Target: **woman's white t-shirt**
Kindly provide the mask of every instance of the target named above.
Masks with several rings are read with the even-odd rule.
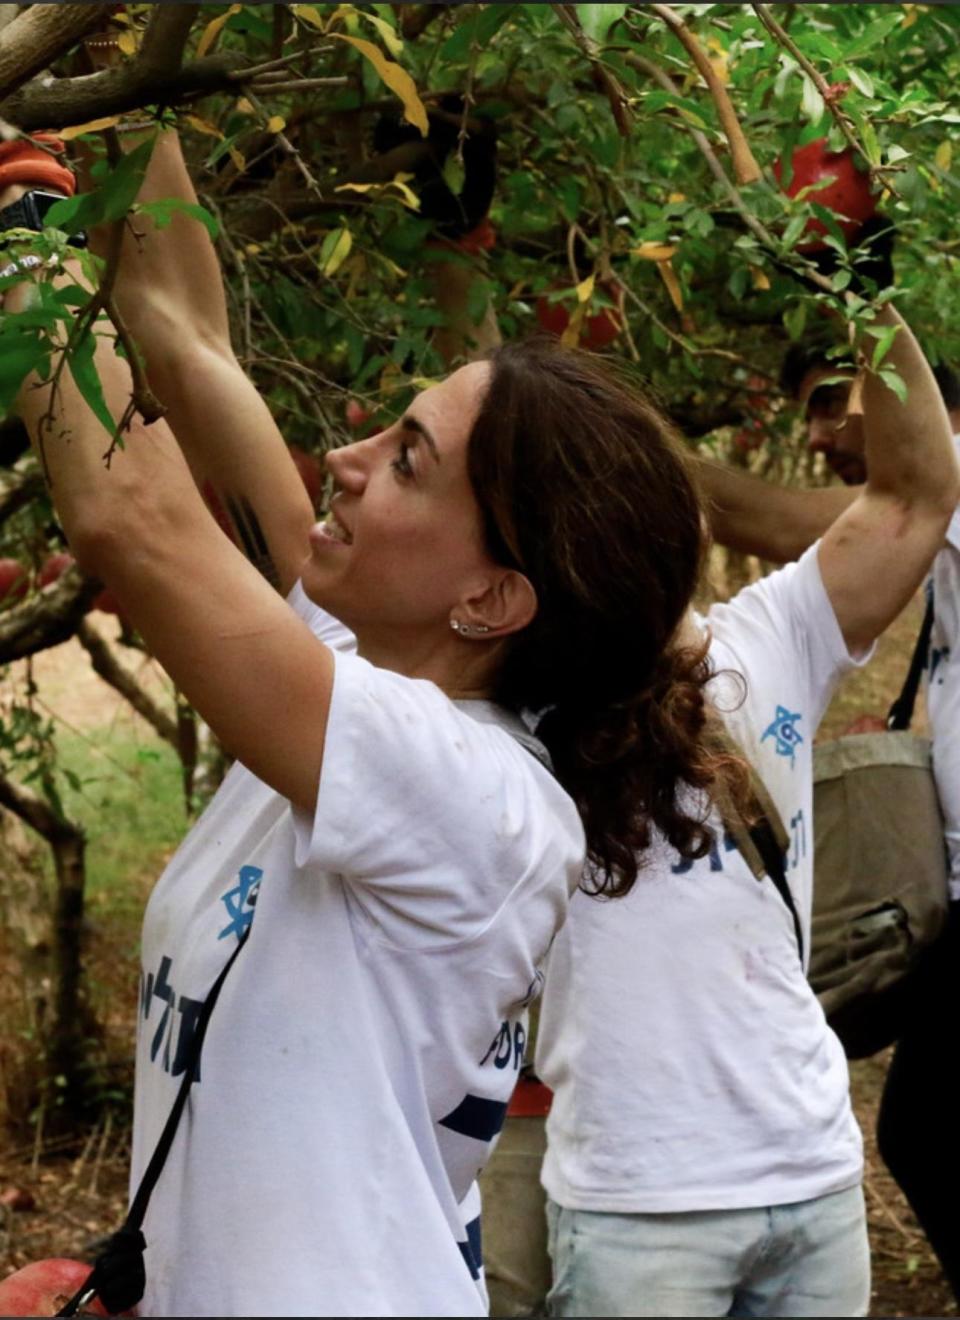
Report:
[[[789,908],[768,878],[758,882],[717,821],[717,842],[706,858],[687,864],[661,840],[627,897],[605,902],[578,892],[549,961],[537,1046],[537,1072],[554,1091],[543,1180],[551,1199],[566,1208],[611,1212],[675,1212],[743,1208],[803,1201],[856,1185],[862,1174],[861,1138],[850,1107],[846,1058],[805,978]],[[814,547],[796,564],[789,565],[710,610],[712,698],[773,796],[790,836],[788,876],[809,950],[813,852],[812,739],[839,676],[852,665],[822,580]]]
[[[132,1181],[136,1188],[178,1091],[200,1005],[245,928],[251,933],[225,981],[203,1047],[200,1074],[145,1219],[147,1291],[139,1313],[165,1316],[296,1315],[481,1315],[487,1313],[472,1186],[501,1124],[523,1053],[526,1005],[540,989],[540,967],[581,874],[585,841],[574,805],[545,768],[508,733],[454,705],[433,684],[378,669],[352,653],[352,636],[307,600],[298,586],[290,602],[322,638],[338,650],[317,810],[309,819],[238,764],[169,865],[148,903],[143,936]]]

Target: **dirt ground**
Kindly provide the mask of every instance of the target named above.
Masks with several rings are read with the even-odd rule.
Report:
[[[35,1141],[17,1148],[0,1149],[0,1275],[47,1255],[86,1257],[99,1239],[121,1223],[125,1207],[130,1135],[124,1115],[110,1117],[82,1139],[65,1146]],[[957,1308],[908,1206],[878,1157],[873,1138],[875,1114],[889,1056],[881,1055],[851,1065],[853,1103],[864,1134],[867,1165],[865,1184],[874,1272],[871,1316],[909,1317],[957,1315]],[[837,736],[858,714],[885,712],[906,670],[923,609],[916,601],[882,640],[874,663],[845,683],[822,726],[821,736]],[[76,727],[104,726],[116,720],[137,720],[93,674],[73,643],[36,658],[36,678],[49,706]],[[134,1004],[136,967],[114,966],[118,1001]],[[163,691],[163,677],[133,653],[129,660],[151,686]],[[128,1049],[130,1026],[121,1014],[114,1026],[119,1053]],[[111,959],[106,941],[88,955],[99,969]],[[918,712],[917,728],[924,728],[923,710]]]

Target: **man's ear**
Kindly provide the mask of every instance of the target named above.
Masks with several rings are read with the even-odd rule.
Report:
[[[529,579],[521,571],[503,568],[496,571],[496,576],[482,589],[466,597],[458,613],[463,622],[486,638],[505,637],[528,626],[537,613],[538,601],[535,589]]]

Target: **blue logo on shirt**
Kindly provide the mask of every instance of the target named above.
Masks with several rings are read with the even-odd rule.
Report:
[[[263,873],[260,868],[250,865],[245,865],[239,869],[239,884],[221,897],[232,920],[218,935],[219,941],[234,933],[239,940],[253,922],[257,894]]]
[[[803,717],[801,713],[792,713],[785,707],[778,705],[775,718],[763,734],[761,742],[771,737],[775,739],[776,751],[778,755],[791,758],[791,766],[795,765],[795,749],[803,742],[803,737],[794,725]]]

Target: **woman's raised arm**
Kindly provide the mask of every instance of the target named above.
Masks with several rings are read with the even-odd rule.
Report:
[[[151,387],[166,407],[168,420],[199,487],[231,518],[235,540],[273,585],[285,594],[298,576],[313,512],[297,469],[267,406],[241,368],[232,349],[221,270],[214,246],[204,226],[188,214],[177,213],[163,230],[142,214],[126,233],[115,289],[117,304],[144,356]],[[177,198],[190,203],[198,201],[175,132],[159,135],[140,195],[141,201]]]

